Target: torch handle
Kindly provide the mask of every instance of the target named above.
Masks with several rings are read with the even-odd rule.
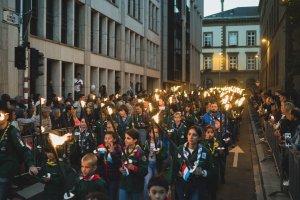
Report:
[[[127,155],[124,150],[125,145],[124,144],[122,139],[118,133],[117,132],[116,128],[114,124],[114,122],[111,115],[109,113],[109,120],[111,123],[114,131],[117,136],[118,134],[118,143],[120,144],[122,153],[125,157],[125,158],[128,162],[129,159]]]
[[[177,152],[183,159],[185,162],[189,170],[191,169],[191,165],[189,161],[183,154],[180,150],[179,152],[177,145],[175,143],[165,131],[160,125],[153,120],[153,123],[157,126],[161,133],[163,133],[166,137],[167,139]]]

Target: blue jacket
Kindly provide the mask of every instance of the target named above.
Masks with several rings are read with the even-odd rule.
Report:
[[[214,114],[213,116],[212,112],[208,112],[204,114],[203,117],[202,124],[200,126],[203,130],[205,127],[205,126],[209,125],[209,124],[215,127],[215,123]],[[219,111],[215,116],[216,117],[219,119],[221,115]],[[223,114],[222,114],[222,119],[223,123],[225,119],[225,115]]]

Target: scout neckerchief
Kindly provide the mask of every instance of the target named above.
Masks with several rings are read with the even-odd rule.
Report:
[[[0,142],[1,143],[5,137],[10,126],[10,123],[8,123],[7,126],[4,131],[1,137]]]
[[[190,167],[189,171],[186,167],[186,163],[184,161],[184,164],[182,166],[183,179],[186,181],[188,180],[190,174],[193,173],[198,166],[200,161],[202,149],[202,147],[198,144],[197,148],[198,148],[197,154],[197,158],[195,162],[194,162],[192,167]],[[187,148],[187,146],[188,142],[186,142],[183,146],[183,155],[187,160],[191,160],[193,159],[196,154],[195,154],[189,159],[189,157],[188,157],[190,153],[190,152],[186,150]]]
[[[52,161],[49,159],[48,159],[47,163],[48,165],[53,167],[57,165],[57,161],[56,160]],[[59,161],[64,161],[61,159],[59,159]]]
[[[97,180],[101,178],[98,174],[94,174],[85,176],[81,175],[80,177],[80,180],[89,181],[93,181]]]
[[[209,139],[208,143],[208,148],[212,155],[214,155],[215,151],[219,146],[219,144],[216,138],[213,138],[213,146],[211,147],[210,143],[211,144]]]
[[[141,146],[137,145],[133,148],[134,149],[129,152],[129,149],[127,148],[125,149],[125,153],[127,156],[128,157],[134,157],[137,152],[139,151],[140,147]]]

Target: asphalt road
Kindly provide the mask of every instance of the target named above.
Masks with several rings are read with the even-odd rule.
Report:
[[[227,158],[226,174],[225,179],[226,183],[221,185],[217,193],[217,200],[256,200],[256,190],[255,183],[254,179],[255,173],[259,173],[255,167],[256,157],[256,150],[253,148],[254,144],[253,135],[252,131],[250,127],[251,124],[247,109],[243,114],[243,120],[240,127],[240,133],[238,139],[237,146],[233,150],[232,148]],[[19,180],[15,182],[19,187],[17,193],[21,199],[25,199],[34,200],[41,199],[40,193],[43,189],[43,185],[33,180],[30,176],[26,176]],[[238,155],[234,154],[238,153]]]

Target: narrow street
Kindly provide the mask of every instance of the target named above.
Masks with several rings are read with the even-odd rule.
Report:
[[[254,176],[253,168],[252,153],[256,154],[251,147],[254,143],[253,141],[253,137],[249,115],[246,108],[243,113],[243,119],[241,123],[240,129],[240,133],[238,139],[237,145],[234,150],[233,148],[227,158],[227,163],[226,174],[225,178],[226,184],[221,185],[217,194],[217,200],[242,200],[255,200],[256,196]],[[236,167],[234,167],[234,157],[238,158]],[[238,157],[233,155],[236,154],[232,151],[238,152]]]

